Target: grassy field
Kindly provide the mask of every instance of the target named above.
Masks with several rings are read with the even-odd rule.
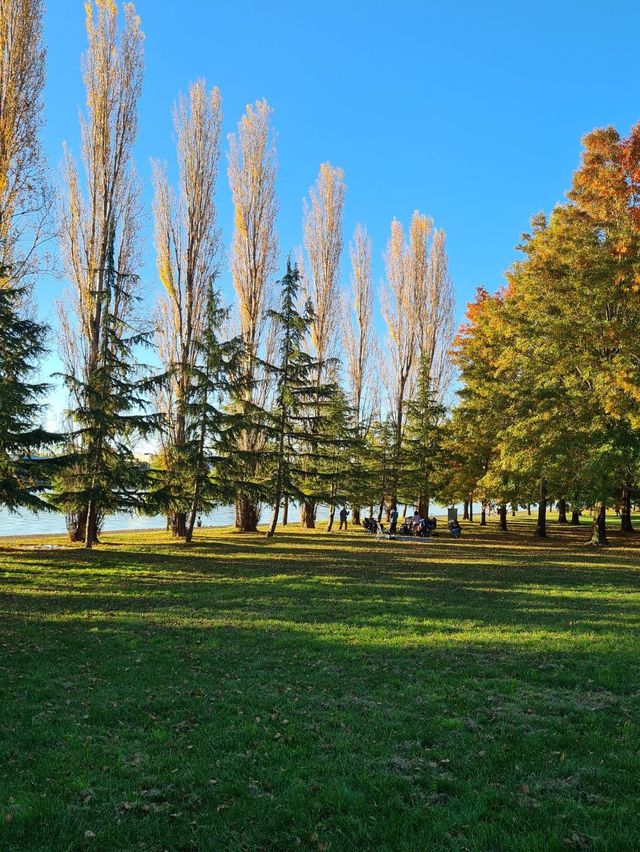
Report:
[[[611,548],[599,552],[584,544],[588,530],[554,526],[550,541],[534,541],[530,520],[519,517],[509,534],[467,525],[460,541],[376,542],[359,531],[330,535],[293,528],[271,540],[219,530],[201,531],[191,548],[172,543],[164,533],[114,534],[92,552],[43,544],[65,544],[60,538],[0,542],[0,708],[0,849],[321,850],[640,850],[640,593],[640,541],[613,536]]]

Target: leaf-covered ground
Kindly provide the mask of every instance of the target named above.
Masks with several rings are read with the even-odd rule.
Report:
[[[43,547],[44,542],[64,544],[62,538],[13,540],[0,543],[0,849],[336,850],[626,850],[640,848],[640,630],[640,541],[616,537],[606,552],[585,546],[586,531],[554,526],[550,541],[534,541],[530,520],[520,517],[510,534],[468,525],[461,541],[441,537],[432,542],[376,542],[359,531],[330,535],[293,528],[271,540],[219,530],[202,531],[191,548],[172,543],[164,533],[113,534],[95,551]]]

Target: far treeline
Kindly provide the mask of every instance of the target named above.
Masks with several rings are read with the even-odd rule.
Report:
[[[350,504],[356,524],[363,510],[380,517],[402,503],[428,515],[430,503],[481,502],[483,524],[490,504],[498,505],[502,529],[507,529],[507,507],[538,505],[537,534],[547,535],[546,505],[557,500],[561,523],[594,509],[592,542],[604,545],[606,507],[620,508],[623,531],[629,532],[640,458],[640,358],[636,347],[640,312],[640,127],[624,140],[611,128],[590,133],[566,203],[535,219],[522,244],[523,259],[507,273],[507,286],[493,295],[481,289],[454,338],[454,303],[444,232],[416,211],[407,230],[392,221],[379,306],[388,332],[384,341],[377,341],[371,239],[359,224],[350,243],[351,277],[349,293],[341,287],[342,217],[346,189],[342,170],[324,162],[303,209],[303,248],[280,267],[275,137],[267,102],[249,105],[229,140],[227,173],[236,216],[230,258],[237,310],[225,306],[218,286],[224,255],[215,201],[221,149],[222,107],[220,92],[198,79],[173,107],[178,182],[172,185],[166,164],[154,162],[154,239],[161,292],[152,315],[141,302],[142,208],[133,155],[143,79],[143,33],[133,5],[99,0],[86,4],[88,45],[83,64],[87,108],[81,119],[81,162],[65,151],[63,186],[56,190],[49,179],[40,141],[45,71],[41,0],[5,0],[0,6],[0,442],[0,505],[63,511],[71,538],[92,547],[107,514],[126,511],[165,514],[173,535],[190,542],[199,514],[235,502],[237,529],[255,532],[262,504],[273,506],[268,535],[299,505],[303,527],[314,527],[318,504],[330,505],[329,531],[338,505]],[[58,304],[57,337],[69,396],[68,423],[58,435],[41,428],[44,386],[33,379],[52,333],[34,318],[33,286],[49,268],[49,245],[58,246],[68,288]],[[160,449],[144,461],[135,449],[150,440]],[[453,379],[460,380],[454,404],[449,406]]]

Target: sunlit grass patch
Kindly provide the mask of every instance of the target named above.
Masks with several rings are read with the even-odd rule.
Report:
[[[430,544],[377,542],[357,530],[331,535],[292,528],[270,541],[225,530],[202,530],[191,548],[174,543],[164,532],[110,534],[91,554],[66,546],[62,537],[3,543],[0,553],[3,721],[0,757],[0,844],[1,848],[200,849],[502,849],[633,848],[637,847],[640,666],[640,551],[634,539],[612,536],[612,549],[595,553],[585,545],[586,530],[553,526],[549,542],[534,541],[529,519],[520,515],[507,535],[467,524],[460,542],[441,536]]]

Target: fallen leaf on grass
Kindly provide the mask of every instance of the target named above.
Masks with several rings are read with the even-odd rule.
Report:
[[[591,848],[593,841],[591,837],[581,832],[573,832],[570,837],[564,838],[563,841],[564,846],[570,849],[585,850]]]

